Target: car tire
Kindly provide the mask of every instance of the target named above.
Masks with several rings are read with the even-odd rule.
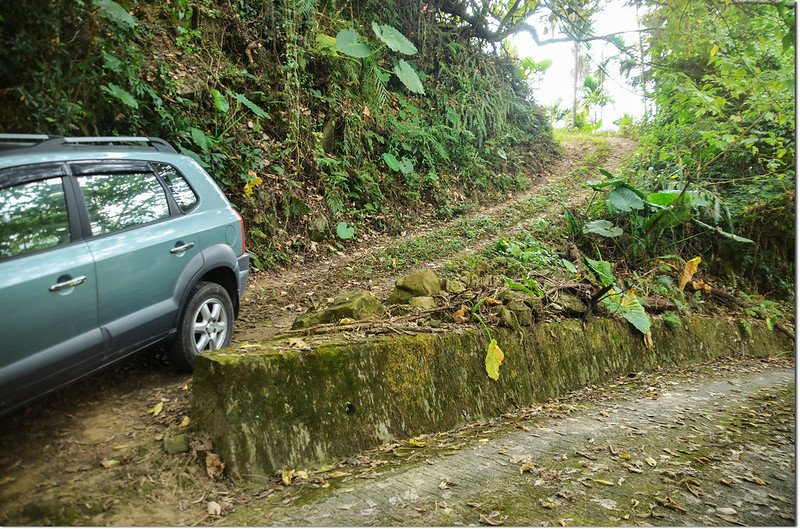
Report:
[[[191,291],[180,319],[178,327],[178,334],[169,347],[169,357],[174,366],[182,370],[191,371],[196,357],[201,351],[216,350],[226,347],[230,344],[233,329],[234,311],[230,296],[226,290],[218,284],[210,282],[198,282]]]

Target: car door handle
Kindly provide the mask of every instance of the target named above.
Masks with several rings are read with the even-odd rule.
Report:
[[[49,287],[49,291],[54,292],[75,287],[84,283],[87,279],[85,275],[81,276],[57,283]]]
[[[180,246],[177,246],[171,249],[169,253],[176,254],[182,253],[190,249],[194,246],[194,243],[189,242]]]

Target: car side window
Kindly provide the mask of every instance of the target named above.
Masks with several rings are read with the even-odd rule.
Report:
[[[119,173],[78,176],[77,180],[82,191],[89,217],[92,235],[97,236],[164,219],[170,216],[167,198],[164,190],[154,173]]]
[[[152,164],[169,189],[181,211],[185,213],[194,207],[198,200],[196,195],[183,176],[172,165],[164,163],[154,162]]]
[[[56,177],[17,185],[0,189],[0,259],[12,257],[69,243],[71,239],[64,190],[61,178]]]

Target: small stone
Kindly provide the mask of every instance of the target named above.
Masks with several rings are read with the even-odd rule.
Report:
[[[558,293],[557,304],[562,312],[572,315],[584,315],[588,309],[587,305],[577,296],[573,294],[562,291]],[[554,309],[556,304],[554,303]]]
[[[328,308],[303,314],[296,319],[292,327],[294,329],[311,327],[319,324],[339,322],[344,319],[360,320],[376,314],[381,314],[385,311],[383,304],[375,298],[373,294],[365,290],[358,290],[349,292],[336,298]]]
[[[428,269],[424,269],[412,273],[397,280],[395,288],[390,295],[389,302],[394,304],[407,303],[410,298],[415,297],[419,297],[434,296],[440,292],[441,288],[439,279],[433,271]]]
[[[408,300],[408,304],[412,307],[418,308],[422,310],[432,310],[437,308],[436,300],[432,297],[426,296],[419,296],[417,297],[413,297]]]
[[[165,436],[163,441],[164,449],[168,454],[175,454],[188,452],[190,450],[188,437],[184,434],[180,434],[172,436]]]
[[[445,282],[445,289],[448,293],[456,295],[462,293],[466,290],[466,286],[462,282],[454,280],[446,279]]]

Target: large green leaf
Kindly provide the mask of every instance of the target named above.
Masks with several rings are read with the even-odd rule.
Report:
[[[401,165],[394,154],[388,152],[383,154],[383,159],[386,164],[391,170],[396,171],[400,171]]]
[[[622,228],[614,225],[609,220],[595,220],[585,224],[583,228],[583,233],[592,233],[611,238],[624,234]]]
[[[110,83],[105,86],[100,86],[101,90],[109,94],[120,101],[127,106],[136,109],[138,108],[138,101],[127,91],[114,83]]]
[[[359,33],[352,28],[338,31],[336,38],[336,48],[346,55],[357,58],[364,58],[369,56],[373,53],[373,49],[366,43],[362,39]]]
[[[609,286],[614,283],[615,278],[612,271],[611,265],[609,262],[601,260],[594,260],[584,256],[584,262],[587,266],[595,275],[603,287]]]
[[[621,316],[643,334],[650,332],[651,325],[651,321],[649,317],[637,296],[631,289],[623,293],[618,287],[614,287],[613,291],[606,296],[601,300],[601,304],[611,312]]]
[[[617,186],[621,184],[625,183],[625,180],[620,178],[615,178],[610,180],[604,181],[596,179],[591,179],[585,182],[585,184],[596,191],[600,191],[607,187],[612,186]]]
[[[425,92],[416,70],[408,63],[404,60],[401,59],[394,67],[394,72],[402,83],[412,92],[424,95]]]
[[[399,163],[399,169],[404,175],[408,175],[414,171],[414,165],[412,160],[404,156]]]
[[[94,5],[98,7],[99,11],[103,13],[111,22],[123,28],[129,29],[134,27],[137,23],[137,20],[126,10],[116,2],[112,0],[94,0]]]
[[[415,45],[409,40],[399,31],[393,27],[388,25],[379,25],[373,22],[372,28],[377,37],[389,47],[393,51],[406,55],[414,55],[418,51]]]
[[[627,212],[634,210],[640,210],[644,209],[644,202],[640,196],[633,190],[629,187],[625,185],[620,185],[611,191],[608,197],[608,202],[612,207],[612,212],[616,211]]]
[[[219,111],[225,114],[229,111],[230,105],[226,98],[222,95],[220,91],[216,89],[212,89],[211,93],[215,108]]]
[[[239,93],[228,91],[228,95],[232,97],[239,102],[244,106],[250,110],[257,117],[261,119],[269,119],[269,114],[259,106],[253,102],[244,95]]]

